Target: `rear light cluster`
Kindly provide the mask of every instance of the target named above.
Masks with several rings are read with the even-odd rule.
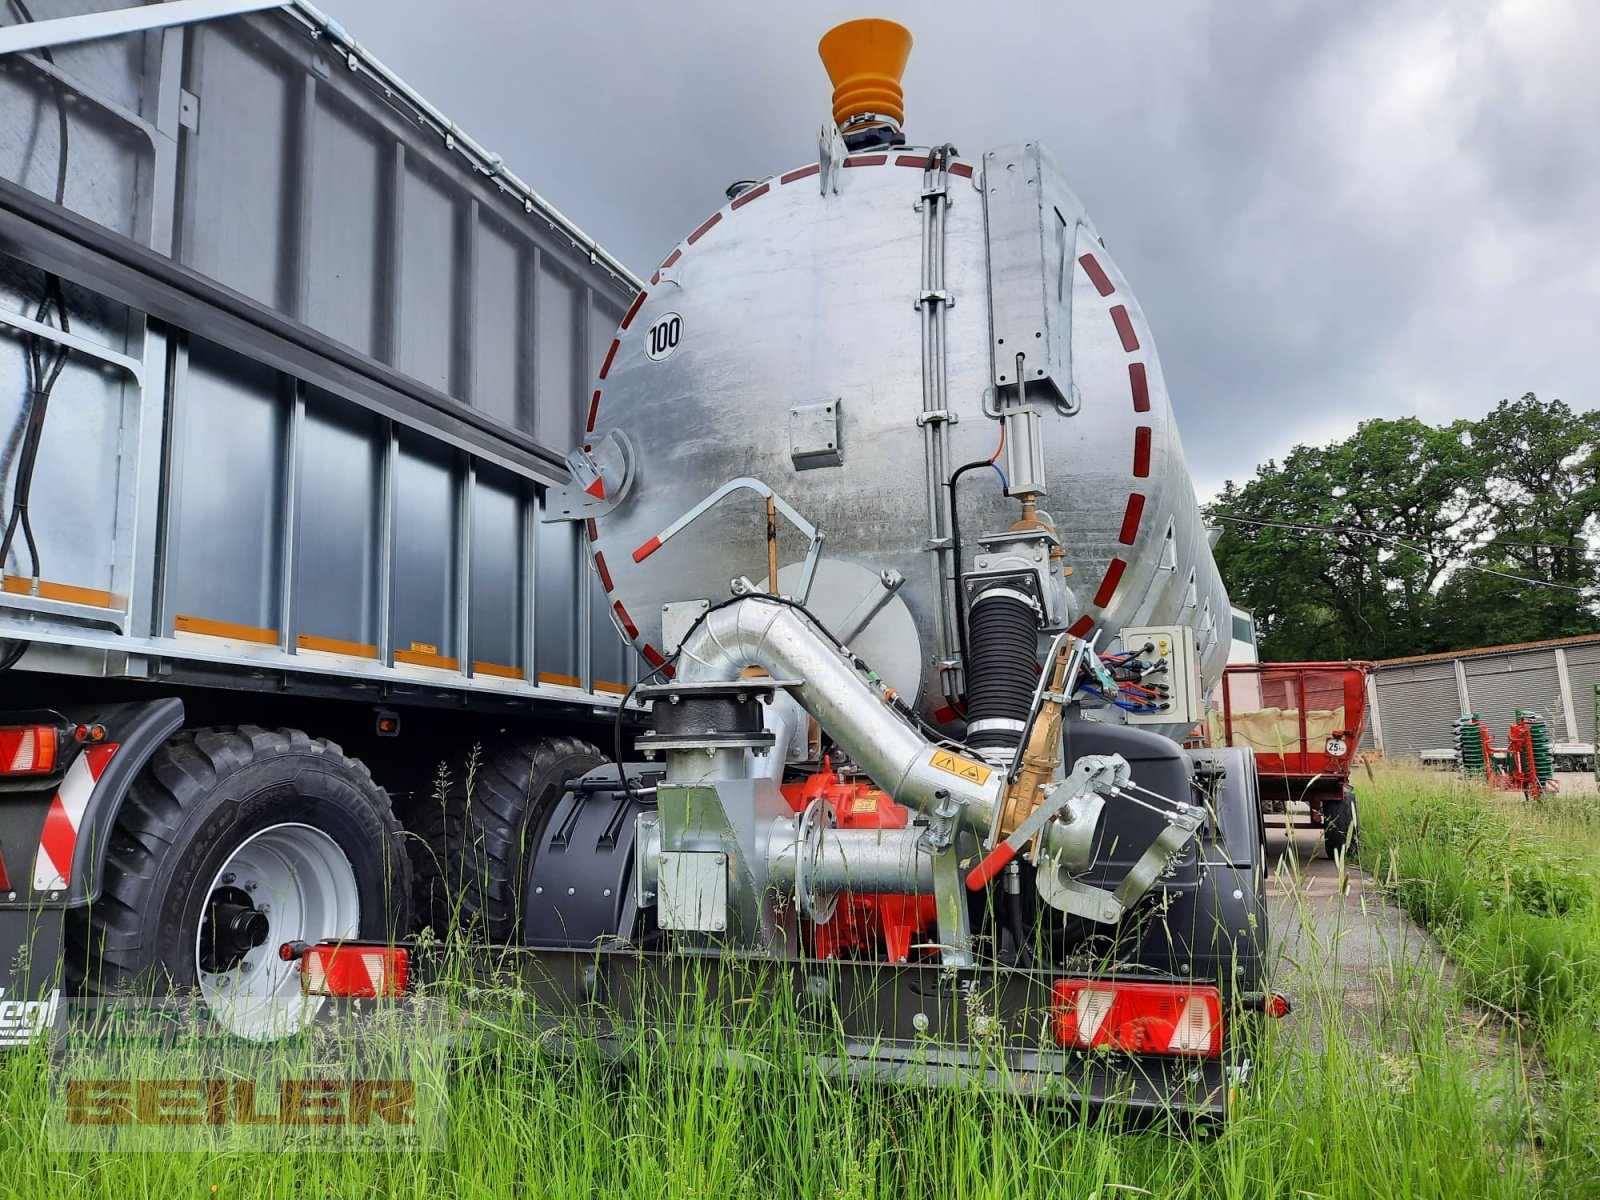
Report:
[[[1131,983],[1081,980],[1057,980],[1054,985],[1054,1031],[1057,1042],[1066,1047],[1114,1049],[1134,1053],[1220,1058],[1223,1036],[1222,1002],[1217,987],[1184,984]]]
[[[0,775],[48,775],[55,772],[59,758],[60,733],[55,727],[47,725],[29,725],[0,728]]]
[[[338,943],[307,946],[299,954],[302,990],[305,994],[347,998],[399,997],[406,992],[409,978],[409,957],[405,948]],[[293,958],[300,944],[288,943],[280,949],[280,957]]]

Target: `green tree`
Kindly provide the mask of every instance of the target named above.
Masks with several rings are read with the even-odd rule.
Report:
[[[1264,657],[1281,661],[1333,658],[1380,658],[1595,631],[1596,565],[1588,547],[1600,513],[1600,416],[1574,413],[1560,401],[1545,403],[1530,395],[1504,402],[1482,419],[1431,426],[1413,417],[1366,421],[1350,437],[1323,447],[1296,446],[1281,464],[1269,461],[1243,486],[1229,482],[1207,513],[1223,530],[1216,557],[1236,602],[1255,608]]]

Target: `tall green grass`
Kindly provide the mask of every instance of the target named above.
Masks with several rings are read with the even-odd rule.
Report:
[[[1489,789],[1460,777],[1393,771],[1377,773],[1363,791],[1364,859],[1411,916],[1435,934],[1456,970],[1456,985],[1469,1000],[1501,1018],[1531,1058],[1530,1089],[1534,1099],[1529,1137],[1548,1188],[1569,1194],[1600,1195],[1600,795],[1547,795],[1537,800]]]
[[[1139,1128],[1111,1110],[1081,1116],[974,1086],[934,1090],[911,1084],[852,1085],[817,1067],[817,1045],[785,992],[741,1012],[730,1038],[749,1070],[697,1049],[715,1016],[692,991],[669,1019],[675,1038],[637,1030],[625,1063],[602,1054],[581,1028],[561,1043],[525,1031],[528,1001],[510,986],[469,995],[467,961],[438,987],[441,999],[466,1002],[479,1019],[463,1027],[451,1078],[449,1147],[443,1154],[55,1155],[46,1148],[45,1062],[35,1050],[0,1059],[0,1195],[43,1198],[371,1196],[905,1197],[926,1196],[1113,1200],[1124,1197],[1526,1197],[1547,1187],[1576,1197],[1594,1182],[1574,1144],[1577,1117],[1552,1118],[1552,1095],[1592,1086],[1593,1076],[1561,1076],[1566,1059],[1545,1048],[1547,1066],[1532,1070],[1505,1023],[1467,1006],[1502,976],[1486,963],[1443,974],[1425,958],[1397,947],[1376,973],[1382,1004],[1349,1006],[1338,987],[1309,986],[1295,1015],[1264,1030],[1251,1048],[1254,1069],[1227,1125],[1207,1130],[1169,1122]],[[1364,810],[1368,860],[1379,861],[1408,905],[1466,894],[1465,885],[1428,886],[1429,871],[1447,874],[1448,854],[1418,859],[1442,836],[1430,813],[1451,805],[1466,827],[1476,801],[1436,782],[1380,777]],[[1517,1015],[1526,1044],[1557,1029],[1546,990],[1527,991],[1526,971],[1493,1002]],[[1324,980],[1338,969],[1342,931],[1319,925],[1293,940],[1296,970],[1307,979]],[[1460,939],[1482,921],[1507,920],[1507,906],[1475,914],[1481,898],[1461,906]],[[1548,1023],[1504,1002],[1512,994],[1553,1016]],[[1573,908],[1531,921],[1578,920]],[[1309,911],[1290,907],[1288,922],[1310,921]],[[1353,903],[1344,920],[1366,920]]]

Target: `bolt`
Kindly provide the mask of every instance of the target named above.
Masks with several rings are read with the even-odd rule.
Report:
[[[226,885],[230,885],[234,883],[236,879],[236,875],[229,871],[222,876],[221,882]]]
[[[930,1021],[927,1015],[921,1011],[912,1016],[912,1025],[915,1031],[919,1033],[926,1033],[930,1025]]]
[[[605,888],[603,891],[603,897],[610,897],[613,891],[609,888]]]
[[[247,881],[245,885],[245,890],[253,892],[257,889],[257,882],[252,880],[253,881]]]
[[[1235,889],[1232,894],[1235,900],[1243,900],[1243,892],[1239,889]]]
[[[270,904],[264,903],[258,906],[258,911],[264,914],[269,914],[271,910]]]
[[[570,896],[575,894],[575,888],[570,886],[567,890],[567,894]]]
[[[240,962],[240,968],[242,972],[249,972],[253,970],[254,964],[247,959]]]
[[[536,894],[542,894],[543,890],[542,886],[536,886],[535,891]]]

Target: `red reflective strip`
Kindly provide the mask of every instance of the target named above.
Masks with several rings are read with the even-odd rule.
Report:
[[[1083,637],[1093,629],[1093,620],[1088,616],[1083,614],[1073,625],[1069,627],[1068,632],[1075,637]]]
[[[681,256],[682,252],[681,248],[674,248],[672,251],[662,263],[660,269],[664,270],[670,268]]]
[[[966,178],[971,178],[975,172],[971,165],[963,163],[954,163],[949,169],[951,174]]]
[[[1136,351],[1139,347],[1139,343],[1126,308],[1122,305],[1112,306],[1110,312],[1125,351],[1130,352]]]
[[[887,161],[887,154],[877,154],[875,155],[863,155],[850,157],[845,159],[843,165],[849,167],[884,165]]]
[[[628,328],[647,296],[647,292],[641,291],[636,297],[621,321],[620,327],[623,331]]]
[[[97,783],[112,757],[119,748],[119,743],[109,743],[88,747],[85,751],[85,756],[92,780]]]
[[[958,715],[954,709],[948,706],[944,706],[936,710],[933,715],[936,722],[947,723],[956,719]]]
[[[731,209],[736,210],[768,193],[771,185],[764,183],[743,193],[733,200]]]
[[[1109,296],[1114,290],[1114,286],[1092,253],[1086,253],[1077,260],[1101,296]]]
[[[652,537],[633,552],[632,557],[635,562],[641,562],[660,547],[662,543],[660,537]]]
[[[0,890],[10,891],[12,887],[7,869],[5,865],[3,854],[0,854]]]
[[[900,166],[927,169],[928,161],[926,157],[914,155],[901,155],[895,159],[895,165]]]
[[[595,520],[591,518],[585,521],[586,531],[590,541],[593,542],[597,536],[597,526]]]
[[[1135,542],[1145,503],[1145,497],[1137,492],[1129,496],[1118,540],[1123,544],[1131,546]]]
[[[780,177],[780,184],[786,184],[815,175],[819,172],[819,164],[814,163],[785,174]]]
[[[599,378],[603,380],[606,378],[620,344],[619,340],[615,339],[611,344],[599,374]]]
[[[720,210],[712,215],[686,239],[687,244],[694,245],[699,239],[722,219],[722,214]]]
[[[1149,390],[1146,365],[1141,362],[1129,363],[1129,374],[1134,412],[1148,412],[1150,408]]]
[[[597,551],[594,556],[597,571],[604,590],[608,593],[613,590],[613,583],[602,552]]]
[[[615,612],[630,639],[637,640],[639,633],[622,603],[618,600],[613,606]]]
[[[597,417],[597,412],[601,394],[600,390],[596,390],[593,394],[589,408],[585,431],[587,433],[593,433]]]
[[[1095,606],[1103,608],[1110,602],[1128,564],[1121,558],[1114,558],[1109,565],[1093,601]]]
[[[1138,426],[1135,431],[1133,475],[1139,478],[1149,477],[1150,465],[1152,432],[1150,426]]]
[[[69,881],[71,862],[77,835],[62,799],[58,793],[51,802],[40,837],[40,848],[64,882]]]
[[[642,656],[654,667],[662,667],[666,661],[660,653],[650,644],[646,643],[641,649]]]

